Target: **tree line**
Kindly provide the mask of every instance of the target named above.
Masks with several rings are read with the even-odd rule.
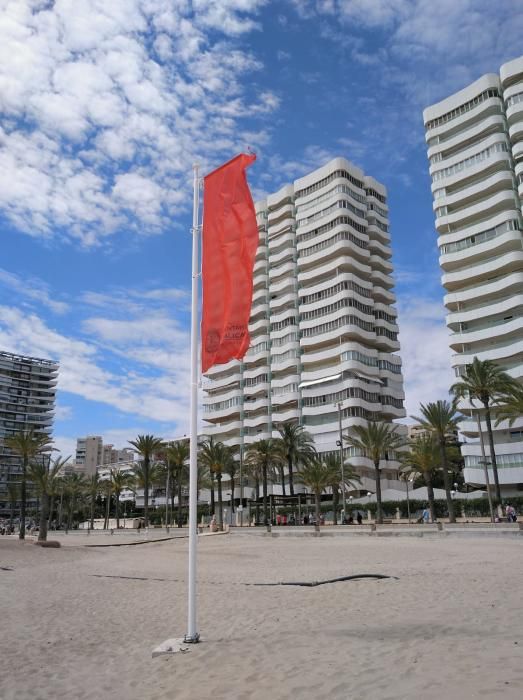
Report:
[[[523,387],[493,362],[474,359],[450,390],[453,398],[420,405],[420,416],[411,416],[425,432],[410,440],[405,440],[396,425],[380,421],[370,421],[365,425],[355,425],[343,434],[343,442],[373,463],[376,500],[376,522],[383,523],[380,462],[393,457],[400,462],[400,475],[407,479],[420,478],[426,483],[431,517],[436,518],[433,483],[438,472],[442,474],[450,523],[456,521],[449,474],[455,469],[456,451],[454,436],[463,417],[458,410],[458,401],[465,399],[475,408],[478,401],[478,429],[483,410],[486,425],[490,460],[494,481],[494,501],[489,487],[487,465],[485,471],[491,517],[494,521],[494,504],[502,502],[492,427],[493,416],[497,425],[506,419],[510,425],[523,414]],[[20,539],[25,537],[27,486],[28,481],[41,499],[39,539],[45,539],[49,523],[53,521],[58,497],[62,505],[65,497],[67,526],[71,528],[74,512],[88,508],[91,528],[100,496],[105,498],[105,523],[109,520],[112,502],[118,528],[120,519],[120,498],[124,489],[144,489],[144,525],[149,525],[149,494],[152,486],[165,485],[166,500],[170,495],[172,514],[176,493],[178,508],[177,523],[182,526],[183,491],[188,483],[189,441],[166,442],[153,435],[140,435],[130,442],[138,456],[131,473],[112,468],[108,479],[100,479],[98,473],[88,477],[78,473],[63,475],[68,459],[41,459],[51,448],[48,437],[39,435],[30,430],[5,438],[5,445],[20,457],[22,469],[19,494],[20,508]],[[342,489],[355,488],[360,481],[357,468],[345,460],[342,468],[339,456],[332,454],[321,455],[317,452],[312,436],[297,422],[287,422],[278,427],[279,437],[259,440],[250,444],[240,457],[245,473],[254,480],[257,522],[260,500],[264,522],[268,522],[268,484],[280,482],[283,496],[295,496],[295,480],[304,485],[315,495],[316,522],[319,524],[321,495],[328,490],[332,493],[335,523]],[[233,495],[239,466],[237,449],[209,437],[200,442],[198,452],[198,489],[210,488],[210,511],[217,516],[218,527],[223,527],[222,477],[227,474]],[[10,485],[11,519],[13,515],[13,485]],[[60,507],[60,521],[64,517]]]

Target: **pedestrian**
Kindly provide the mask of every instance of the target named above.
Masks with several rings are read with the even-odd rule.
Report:
[[[357,515],[357,521],[358,525],[361,525],[362,523],[363,517],[362,519],[362,515],[358,510]]]
[[[430,512],[426,505],[422,513],[423,522],[428,525],[430,517]]]

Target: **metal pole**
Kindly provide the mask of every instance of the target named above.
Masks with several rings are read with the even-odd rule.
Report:
[[[193,215],[192,238],[192,294],[191,317],[191,374],[190,397],[190,472],[189,495],[189,551],[188,574],[188,631],[183,641],[193,643],[199,642],[199,634],[197,630],[197,437],[198,379],[198,326],[199,316],[198,312],[199,270],[199,215],[199,165],[193,165]]]
[[[342,406],[341,402],[337,402],[338,414],[339,438],[340,463],[342,486],[342,506],[344,519],[346,516],[346,505],[345,492],[344,469],[343,442],[342,425],[342,413],[341,415]]]
[[[407,500],[408,520],[409,525],[411,522],[410,506],[409,493],[409,480],[407,477],[406,482],[406,494]]]
[[[488,498],[491,517],[491,522],[494,523],[495,521],[494,511],[492,502],[492,498],[490,490],[490,485],[488,471],[488,461],[486,460],[484,443],[481,428],[480,413],[479,409],[476,416],[481,448],[482,458],[482,464],[483,464],[486,488]]]
[[[239,476],[240,482],[240,503],[241,507],[240,512],[240,527],[243,527],[243,499],[244,495],[243,486],[243,445],[240,445],[240,472]]]
[[[166,489],[166,493],[165,500],[166,498],[165,507],[165,520],[166,530],[168,530],[169,526],[168,514],[169,492],[169,485],[170,469],[169,460],[165,460],[167,461],[167,466]]]

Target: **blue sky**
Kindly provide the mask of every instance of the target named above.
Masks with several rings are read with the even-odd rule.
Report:
[[[422,118],[422,109],[522,53],[523,20],[519,0],[295,0],[60,0],[0,0],[0,349],[58,359],[61,367],[55,434],[57,445],[69,454],[78,435],[99,434],[120,446],[144,430],[166,437],[187,433],[191,186],[193,162],[198,161],[205,172],[250,145],[259,155],[248,176],[256,198],[320,165],[334,155],[343,155],[388,186],[408,413],[414,412],[419,402],[444,396],[451,376],[438,267]]]

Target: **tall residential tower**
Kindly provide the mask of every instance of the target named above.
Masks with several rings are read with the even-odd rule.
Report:
[[[277,426],[287,421],[299,421],[314,437],[319,453],[337,452],[340,417],[343,430],[371,419],[393,420],[405,416],[398,334],[393,286],[387,200],[385,187],[341,157],[276,192],[256,205],[260,239],[254,270],[254,291],[250,322],[251,346],[243,361],[212,367],[205,380],[204,419],[209,423],[202,431],[230,445],[245,446],[257,440],[278,436]],[[346,449],[345,454],[364,476],[362,489],[374,489],[370,462]],[[397,463],[383,462],[384,477],[395,478]]]
[[[21,466],[20,458],[11,452],[4,444],[4,438],[20,432],[33,429],[36,434],[44,434],[51,437],[57,384],[58,365],[50,360],[16,355],[0,351],[0,511],[8,509],[8,483],[13,482],[20,482]]]
[[[474,357],[495,362],[515,378],[523,379],[523,245],[522,222],[523,172],[523,56],[502,66],[499,74],[488,74],[462,90],[423,111],[425,124],[443,283],[446,290],[445,303],[448,312],[447,321],[456,376],[461,375]],[[500,483],[505,494],[523,487],[523,419],[519,419],[511,429],[504,423],[495,428],[494,438]],[[476,420],[472,416],[461,428],[468,442],[464,445],[465,479],[468,483],[485,484]],[[466,410],[469,404],[464,402],[461,407]],[[483,421],[482,432],[486,433]]]

